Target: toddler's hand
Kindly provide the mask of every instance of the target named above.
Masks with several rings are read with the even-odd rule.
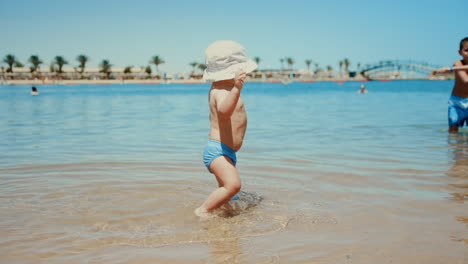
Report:
[[[245,81],[246,75],[247,74],[243,71],[238,71],[240,72],[236,72],[234,80],[234,86],[238,88],[238,89],[242,89]]]

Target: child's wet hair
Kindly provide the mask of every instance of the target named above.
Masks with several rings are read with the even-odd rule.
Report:
[[[459,50],[462,50],[463,46],[464,43],[467,42],[468,42],[468,37],[463,38],[460,42],[460,45]]]

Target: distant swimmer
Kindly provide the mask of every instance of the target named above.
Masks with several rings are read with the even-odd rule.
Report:
[[[360,89],[359,88],[358,93],[368,93],[368,90],[366,89],[364,84],[361,84]]]
[[[39,92],[38,92],[36,87],[34,85],[32,88],[31,95],[39,95]]]

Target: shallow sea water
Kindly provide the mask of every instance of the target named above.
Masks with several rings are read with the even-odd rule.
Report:
[[[201,222],[192,212],[217,185],[202,163],[202,150],[207,141],[208,125],[207,84],[38,86],[40,96],[30,96],[30,86],[0,86],[0,263],[459,263],[468,264],[468,129],[454,136],[447,133],[447,102],[453,83],[449,81],[393,81],[365,83],[369,94],[357,94],[360,82],[293,83],[289,84],[247,83],[243,92],[249,123],[243,147],[238,153],[238,168],[244,185],[240,200],[217,212],[218,217]]]

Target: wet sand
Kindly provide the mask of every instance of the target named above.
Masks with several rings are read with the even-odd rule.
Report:
[[[7,263],[272,263],[467,263],[468,239],[466,193],[468,187],[459,183],[467,180],[466,175],[457,173],[468,168],[468,164],[458,164],[444,177],[426,177],[427,171],[398,170],[391,172],[400,177],[399,181],[376,179],[372,175],[340,174],[312,170],[290,169],[281,166],[243,166],[239,170],[252,172],[244,177],[244,192],[263,196],[263,200],[248,207],[241,208],[233,215],[227,214],[202,222],[192,213],[213,187],[213,181],[199,165],[187,163],[108,163],[83,163],[1,169],[1,216],[0,262]],[[441,197],[454,194],[444,199],[423,198],[415,193],[423,191],[439,193]],[[297,165],[301,160],[290,160]]]

